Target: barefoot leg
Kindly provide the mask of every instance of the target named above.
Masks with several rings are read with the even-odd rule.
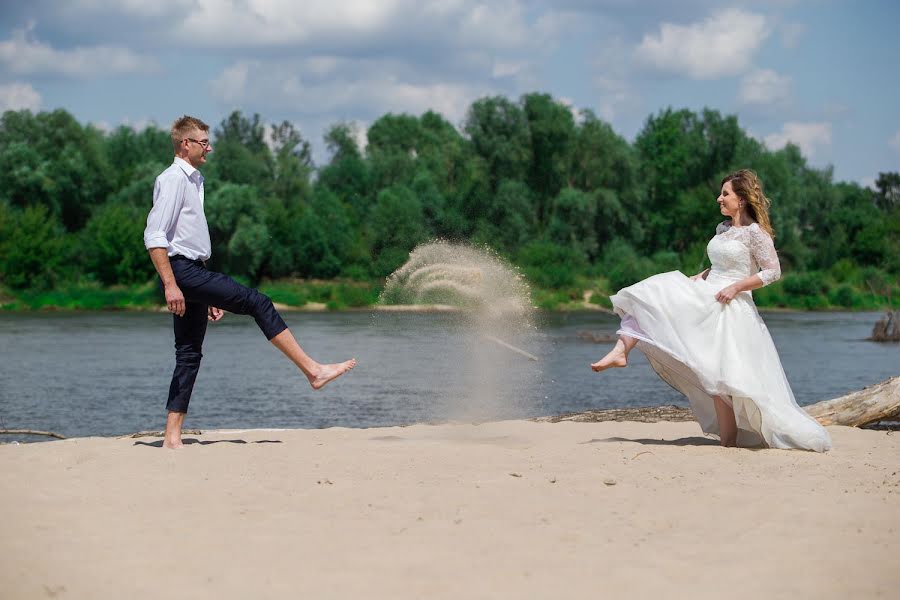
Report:
[[[600,360],[590,365],[594,371],[599,372],[612,367],[627,367],[627,356],[637,343],[636,339],[626,335],[620,335],[616,344],[610,352]]]
[[[732,406],[727,403],[719,396],[713,396],[715,408],[718,420],[720,440],[723,447],[733,447],[736,445],[737,433],[737,429],[734,411]]]
[[[355,359],[333,364],[321,364],[309,357],[300,346],[288,328],[271,339],[272,344],[290,359],[305,375],[314,389],[319,389],[331,381],[353,368],[357,364]]]
[[[181,438],[182,427],[185,416],[184,412],[169,411],[167,416],[166,427],[163,445],[164,448],[175,449],[182,448],[183,444]]]

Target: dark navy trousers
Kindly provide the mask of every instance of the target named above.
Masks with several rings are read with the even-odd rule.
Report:
[[[201,261],[175,256],[169,259],[176,281],[185,298],[185,312],[183,316],[173,315],[174,325],[176,364],[170,386],[167,407],[169,411],[186,413],[202,357],[202,347],[207,327],[209,306],[217,307],[232,313],[252,316],[269,341],[288,327],[268,297],[254,289],[241,285],[226,275],[208,270]]]

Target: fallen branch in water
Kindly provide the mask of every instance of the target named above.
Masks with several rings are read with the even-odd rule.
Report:
[[[879,342],[900,342],[900,310],[889,310],[884,317],[877,322],[873,329],[872,334],[869,340]]]
[[[489,335],[483,335],[484,338],[512,351],[521,355],[533,361],[539,361],[538,357],[493,336]]]
[[[68,439],[64,435],[53,432],[25,429],[0,429],[0,434],[18,434],[42,436],[52,437],[58,439]]]

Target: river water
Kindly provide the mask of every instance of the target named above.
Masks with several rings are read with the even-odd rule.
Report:
[[[192,428],[282,428],[367,427],[453,420],[482,420],[525,417],[595,409],[673,404],[686,405],[684,398],[657,378],[640,352],[633,352],[630,367],[594,374],[587,365],[604,354],[611,344],[586,341],[584,335],[613,334],[618,319],[601,313],[560,313],[540,315],[536,329],[510,332],[505,341],[540,358],[537,363],[481,335],[455,314],[347,312],[343,313],[287,313],[284,317],[304,348],[317,360],[336,361],[355,356],[360,363],[352,372],[317,393],[311,390],[297,370],[268,343],[250,318],[231,315],[208,328],[203,361],[185,426]],[[25,428],[54,431],[68,436],[113,435],[163,427],[169,379],[174,362],[171,316],[164,313],[0,313],[0,428]],[[900,374],[900,345],[866,342],[878,313],[763,313],[800,405],[832,398]]]

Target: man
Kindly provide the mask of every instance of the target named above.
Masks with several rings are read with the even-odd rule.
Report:
[[[334,364],[320,364],[308,356],[299,345],[268,297],[255,290],[241,285],[225,275],[208,270],[204,265],[211,255],[211,243],[203,207],[204,199],[203,178],[197,168],[206,163],[207,156],[213,149],[209,140],[209,127],[198,118],[183,116],[174,122],[171,132],[175,155],[174,163],[157,177],[154,188],[153,207],[148,216],[144,242],[163,285],[168,310],[174,314],[176,361],[167,403],[168,414],[163,448],[182,448],[181,431],[202,356],[201,351],[208,321],[220,321],[225,311],[252,315],[267,338],[305,374],[313,389],[319,389],[355,366],[356,359]]]

